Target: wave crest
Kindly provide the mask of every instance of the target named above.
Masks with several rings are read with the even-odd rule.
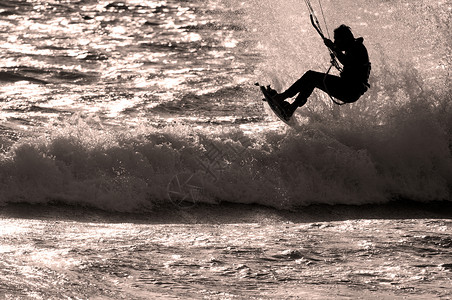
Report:
[[[202,128],[178,124],[159,129],[144,128],[121,132],[107,131],[78,115],[66,126],[45,137],[20,139],[0,158],[0,203],[16,202],[45,203],[56,201],[72,204],[92,206],[108,210],[131,211],[150,209],[153,205],[171,202],[178,205],[196,202],[220,202],[257,203],[278,208],[290,208],[317,203],[338,204],[358,204],[379,203],[401,198],[418,201],[451,200],[452,173],[451,138],[452,129],[451,108],[445,99],[436,104],[419,97],[395,108],[384,118],[366,122],[352,116],[353,109],[340,111],[346,116],[317,118],[312,116],[308,122],[296,128],[279,131],[264,130],[251,136],[236,128]]]

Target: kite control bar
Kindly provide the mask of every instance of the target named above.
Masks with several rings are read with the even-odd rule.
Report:
[[[325,39],[325,37],[322,31],[321,30],[319,23],[316,17],[314,21],[314,17],[312,13],[311,12],[310,17],[311,23],[318,33],[322,38],[323,39]]]

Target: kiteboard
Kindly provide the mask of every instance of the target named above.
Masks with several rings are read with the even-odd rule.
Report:
[[[286,115],[284,110],[282,106],[276,101],[273,98],[269,93],[266,87],[261,85],[257,82],[255,85],[260,87],[260,89],[263,94],[265,98],[266,99],[263,99],[268,105],[277,117],[282,121],[289,126],[294,126],[295,122],[291,118]]]

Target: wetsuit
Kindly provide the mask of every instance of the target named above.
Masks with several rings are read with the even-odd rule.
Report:
[[[335,98],[347,103],[351,103],[356,101],[366,92],[369,87],[368,80],[370,72],[370,65],[368,53],[366,48],[363,44],[363,38],[357,38],[352,45],[344,55],[337,56],[343,67],[343,69],[339,76],[332,75],[309,70],[287,90],[283,93],[287,98],[291,98],[298,94],[294,103],[299,107],[304,105],[315,88],[318,88]]]

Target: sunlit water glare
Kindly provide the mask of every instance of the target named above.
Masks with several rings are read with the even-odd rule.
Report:
[[[446,220],[359,220],[311,223],[307,224],[279,223],[219,224],[156,224],[111,223],[39,220],[3,219],[1,236],[4,246],[0,246],[1,277],[9,280],[7,286],[1,285],[0,295],[34,299],[93,298],[146,299],[150,297],[170,299],[252,299],[256,298],[275,299],[290,299],[298,297],[314,299],[327,299],[334,295],[334,299],[447,299],[450,295],[450,277],[452,265],[450,259],[451,237],[447,234],[451,229],[451,222]]]

